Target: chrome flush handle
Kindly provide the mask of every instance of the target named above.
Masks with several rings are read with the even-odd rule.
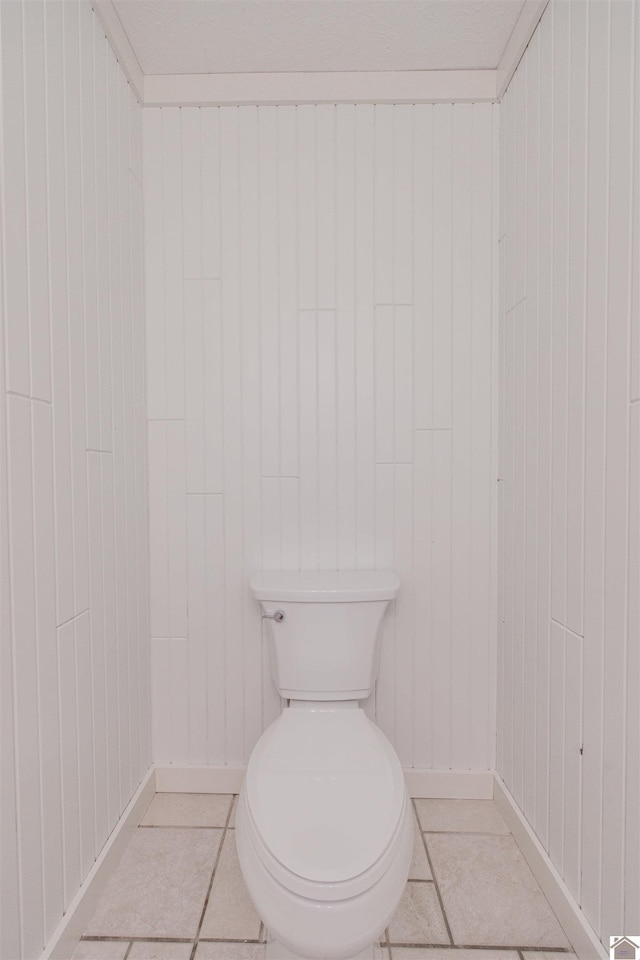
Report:
[[[286,613],[282,610],[277,610],[272,613],[262,613],[262,619],[272,619],[279,623],[283,622],[286,618]]]

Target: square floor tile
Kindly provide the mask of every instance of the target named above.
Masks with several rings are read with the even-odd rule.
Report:
[[[261,922],[254,908],[243,880],[235,844],[235,830],[227,832],[216,871],[201,932],[201,937],[225,940],[258,940],[260,931]]]
[[[72,960],[123,960],[129,947],[129,941],[80,941],[72,956]]]
[[[407,944],[415,943],[430,944],[449,944],[450,942],[444,919],[435,888],[434,883],[409,881],[406,886],[398,908],[388,928],[389,942]]]
[[[193,943],[149,942],[139,941],[132,944],[131,952],[129,954],[127,960],[190,960]]]
[[[266,948],[265,944],[229,942],[202,942],[198,944],[195,960],[264,960]]]
[[[233,795],[211,794],[158,793],[154,797],[141,822],[140,826],[206,827],[223,828],[226,824]]]
[[[426,835],[427,842],[434,870],[455,944],[505,946],[554,947],[569,948],[568,940],[512,836],[487,836],[443,833]]]
[[[148,937],[168,938],[192,937],[196,934],[223,831],[215,829],[163,828],[141,829],[135,832],[105,890],[100,902],[87,927],[86,934],[96,936]]]
[[[515,951],[504,951],[473,949],[472,950],[451,948],[450,949],[418,947],[392,947],[392,960],[519,960],[519,954]],[[567,956],[562,953],[562,960]],[[558,955],[555,960],[559,960]]]
[[[416,799],[415,804],[422,830],[429,832],[472,832],[508,835],[510,832],[494,800],[468,800]]]
[[[413,855],[408,880],[427,880],[432,878],[422,834],[419,823],[414,815],[414,836]]]

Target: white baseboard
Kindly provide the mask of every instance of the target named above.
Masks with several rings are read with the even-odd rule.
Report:
[[[404,773],[411,798],[452,799],[493,799],[493,774],[489,771],[463,771],[447,770],[443,771],[413,768],[405,768]]]
[[[499,775],[494,774],[494,798],[505,820],[534,875],[567,935],[579,960],[606,960],[609,955],[603,946],[572,895],[520,809]]]
[[[404,771],[410,795],[416,798],[442,798],[491,799],[493,795],[493,774],[488,771],[440,771],[409,768]],[[243,782],[246,767],[186,766],[160,766],[156,767],[156,792],[217,793],[238,793]]]
[[[41,960],[68,960],[73,954],[84,930],[97,905],[98,901],[118,863],[124,850],[141,820],[156,791],[156,778],[155,769],[152,766],[132,798],[69,907],[41,956]]]
[[[192,766],[156,765],[156,792],[196,793],[239,793],[246,771],[246,767],[214,766]]]

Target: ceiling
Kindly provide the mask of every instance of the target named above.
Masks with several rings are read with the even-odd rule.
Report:
[[[277,72],[471,70],[496,68],[523,6],[525,0],[114,0],[114,6],[145,75]]]

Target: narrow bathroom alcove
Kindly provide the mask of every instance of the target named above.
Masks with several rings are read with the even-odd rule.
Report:
[[[259,570],[394,570],[402,586],[382,623],[378,684],[362,705],[399,756],[415,817],[417,841],[401,907],[374,949],[386,960],[536,960],[608,957],[609,941],[640,931],[640,567],[639,6],[630,0],[185,0],[0,0],[0,681],[1,687],[0,960],[263,959],[268,934],[248,898],[237,866],[234,805],[255,743],[284,707],[272,680],[267,631],[248,582]]]

